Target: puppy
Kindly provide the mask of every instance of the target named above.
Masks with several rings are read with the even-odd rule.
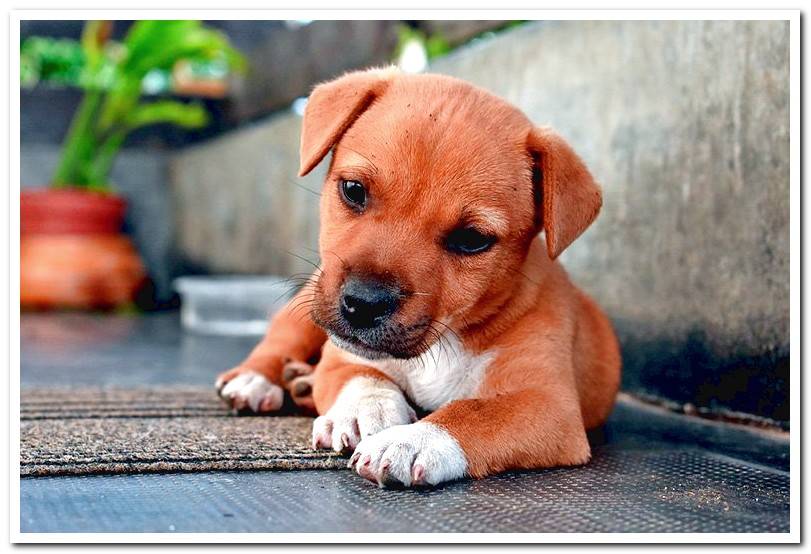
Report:
[[[348,463],[360,475],[381,485],[431,485],[468,476],[482,477],[507,470],[583,464],[591,457],[585,430],[603,424],[612,409],[619,383],[621,362],[615,333],[598,306],[571,283],[556,257],[593,222],[601,206],[601,190],[571,147],[553,130],[534,126],[520,111],[494,95],[458,79],[437,75],[408,75],[391,69],[354,72],[315,88],[307,105],[302,125],[300,175],[307,175],[331,150],[333,154],[321,197],[320,267],[289,305],[273,318],[267,335],[243,363],[218,377],[219,393],[234,407],[269,413],[281,408],[285,381],[299,403],[319,413],[313,427],[313,447],[353,453]],[[320,358],[310,378],[304,360]]]

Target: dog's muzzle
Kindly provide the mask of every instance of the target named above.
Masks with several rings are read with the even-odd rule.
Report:
[[[396,311],[400,302],[400,293],[397,288],[374,279],[349,277],[343,285],[340,298],[340,315],[353,332],[378,328],[385,324]]]

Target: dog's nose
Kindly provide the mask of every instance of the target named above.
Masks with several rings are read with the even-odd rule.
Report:
[[[396,310],[399,304],[399,295],[396,288],[374,280],[351,278],[344,283],[340,303],[340,310],[344,319],[355,329],[367,329],[377,327],[387,320]]]

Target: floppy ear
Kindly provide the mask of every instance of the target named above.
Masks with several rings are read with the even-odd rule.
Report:
[[[384,93],[393,74],[392,70],[370,70],[349,73],[335,80],[316,86],[308,100],[303,118],[301,135],[299,176],[303,176],[309,173],[325,156],[357,118],[370,106],[373,101]]]
[[[602,204],[601,190],[582,161],[563,138],[549,128],[535,128],[530,131],[527,141],[528,149],[533,158],[535,165],[533,172],[539,206],[536,206],[538,222],[544,229],[549,258],[554,259],[561,253],[591,224],[598,214]]]

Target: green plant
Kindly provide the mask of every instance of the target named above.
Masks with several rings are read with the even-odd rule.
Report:
[[[451,51],[452,47],[444,37],[439,33],[435,33],[428,35],[424,32],[401,23],[397,28],[397,43],[394,53],[394,59],[397,59],[408,44],[413,41],[419,42],[424,48],[427,60],[431,60],[444,55]]]
[[[168,123],[187,128],[200,128],[208,123],[208,114],[203,105],[197,102],[186,103],[167,99],[146,101],[142,98],[145,81],[157,72],[170,72],[178,62],[219,64],[230,70],[241,70],[244,66],[244,59],[230,44],[225,35],[196,21],[184,20],[143,20],[133,24],[121,42],[109,40],[112,29],[112,22],[88,21],[79,42],[32,37],[21,44],[21,84],[29,87],[43,80],[59,84],[80,87],[85,91],[63,144],[60,159],[50,184],[55,187],[77,187],[105,191],[110,191],[109,174],[116,156],[128,135],[137,128],[160,123]]]
[[[524,24],[526,20],[510,20],[466,39],[462,42],[451,42],[439,31],[428,33],[424,30],[402,23],[397,26],[397,41],[392,58],[395,63],[408,45],[415,42],[420,44],[425,54],[426,62],[446,55],[464,44],[471,43],[486,38],[492,37],[502,32]]]

